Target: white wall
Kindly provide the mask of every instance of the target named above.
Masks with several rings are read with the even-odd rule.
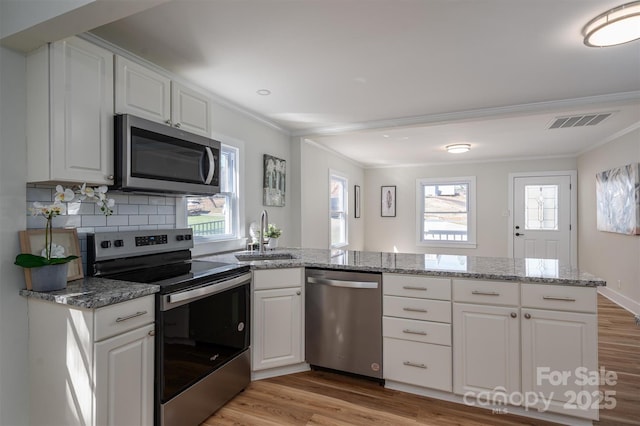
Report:
[[[617,301],[624,303],[636,313],[640,315],[640,236],[631,236],[600,231],[596,230],[596,208],[595,179],[596,173],[615,167],[640,161],[640,128],[578,157],[578,166],[579,198],[578,202],[579,222],[578,232],[579,244],[579,264],[584,265],[585,269],[607,281],[607,292],[611,291],[623,297]]]
[[[26,201],[26,139],[25,132],[26,86],[25,80],[26,64],[25,57],[0,46],[0,230],[0,425],[10,425],[15,426],[28,424],[28,394],[27,343],[27,301],[18,294],[19,290],[24,287],[24,277],[22,269],[12,264],[19,250],[18,230],[25,229],[26,223],[25,207]]]
[[[278,225],[283,231],[279,244],[283,246],[298,245],[297,233],[293,225],[289,225],[292,221],[293,202],[291,198],[293,193],[291,189],[292,169],[291,160],[290,139],[289,135],[253,119],[242,113],[214,103],[212,115],[212,127],[215,133],[228,136],[244,143],[244,169],[241,173],[244,180],[244,194],[240,194],[245,203],[244,216],[247,237],[249,225],[253,220],[259,222],[260,214],[263,209],[267,210],[270,222]],[[287,161],[287,168],[285,202],[285,207],[263,207],[263,154],[268,154],[283,159]]]
[[[365,222],[365,250],[375,251],[454,254],[508,257],[508,216],[504,215],[508,208],[508,173],[541,171],[576,170],[575,157],[565,159],[553,159],[457,164],[369,169],[365,169],[365,201],[363,210],[367,214]],[[477,249],[428,248],[417,245],[415,185],[418,178],[457,177],[476,176],[477,196]],[[397,186],[397,194],[396,217],[380,217],[380,186],[393,185]]]
[[[329,170],[338,172],[348,178],[349,199],[348,224],[349,244],[347,248],[351,250],[362,250],[364,246],[364,227],[366,212],[361,208],[361,218],[354,218],[353,189],[355,185],[361,185],[361,194],[364,194],[364,171],[358,164],[319,147],[313,142],[303,139],[300,143],[301,193],[301,246],[307,248],[329,248],[330,244],[329,207]]]

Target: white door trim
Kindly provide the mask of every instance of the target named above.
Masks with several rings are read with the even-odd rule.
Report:
[[[571,185],[570,198],[570,220],[571,224],[570,235],[570,261],[572,267],[577,268],[578,259],[577,234],[577,170],[569,170],[567,171],[524,172],[518,173],[509,173],[508,178],[508,206],[509,210],[508,223],[508,257],[513,259],[513,233],[514,225],[513,221],[514,207],[514,182],[515,178],[530,177],[553,176],[569,176]]]

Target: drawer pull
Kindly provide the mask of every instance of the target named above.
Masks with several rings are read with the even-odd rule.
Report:
[[[415,363],[409,361],[405,361],[404,360],[403,365],[413,367],[425,369],[427,369],[427,367],[425,364],[421,364]]]
[[[408,329],[404,329],[403,332],[403,333],[410,334],[421,335],[426,336],[427,334],[426,332],[422,331],[416,331]]]
[[[403,289],[410,290],[414,290],[427,291],[427,289],[426,287],[408,286],[403,286]]]
[[[147,314],[147,311],[139,311],[135,313],[127,316],[122,317],[118,317],[116,320],[116,322],[121,322],[137,317]]]
[[[427,313],[427,311],[426,309],[418,308],[404,307],[406,308],[403,308],[404,311],[415,312]]]
[[[576,300],[576,299],[568,297],[563,297],[547,296],[543,296],[544,301],[545,300],[562,301],[571,302],[575,302]]]
[[[486,292],[475,290],[473,290],[472,293],[473,295],[492,296],[500,296],[500,293],[496,292]]]

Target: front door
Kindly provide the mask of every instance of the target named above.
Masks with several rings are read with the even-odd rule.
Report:
[[[546,174],[539,176],[513,176],[513,227],[512,231],[513,245],[513,257],[522,258],[559,259],[562,263],[575,265],[575,256],[572,256],[572,250],[577,250],[572,245],[572,210],[572,178],[571,174],[563,175],[551,175]]]

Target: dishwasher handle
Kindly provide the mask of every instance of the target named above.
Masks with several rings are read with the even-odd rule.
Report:
[[[379,283],[376,281],[351,281],[330,279],[313,277],[307,277],[307,282],[314,284],[326,285],[336,287],[350,288],[361,289],[374,289],[378,288]]]

